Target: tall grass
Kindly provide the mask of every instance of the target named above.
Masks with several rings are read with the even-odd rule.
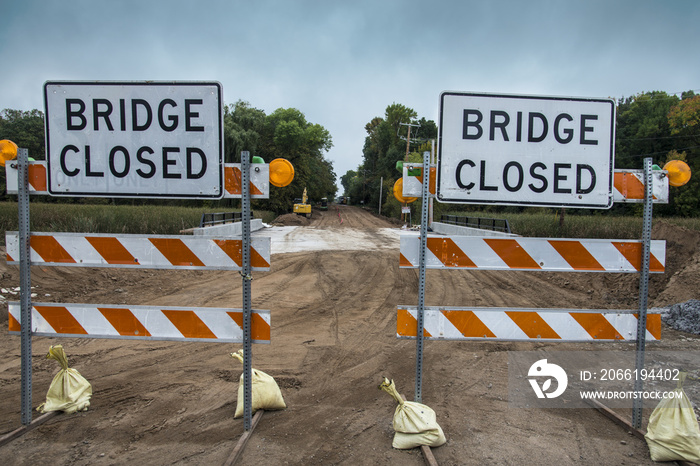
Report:
[[[206,212],[212,212],[211,208],[199,207],[164,206],[144,205],[139,206],[119,205],[54,204],[30,202],[30,230],[40,232],[72,232],[95,233],[134,234],[177,235],[182,230],[199,226],[202,214]],[[0,230],[5,231],[14,231],[18,229],[18,217],[17,202],[1,202],[0,207]],[[268,222],[272,221],[273,213],[264,211],[254,211],[256,217]],[[5,238],[3,234],[0,241],[4,245]]]
[[[464,216],[507,219],[512,233],[528,237],[571,238],[635,239],[642,238],[643,218],[639,216],[615,216],[603,214],[589,215],[565,215],[562,222],[559,212],[549,211],[533,213],[502,213],[492,214],[481,212],[450,212],[445,214],[451,215]],[[664,217],[653,218],[653,222],[663,221],[686,228],[700,231],[700,219],[696,218]]]

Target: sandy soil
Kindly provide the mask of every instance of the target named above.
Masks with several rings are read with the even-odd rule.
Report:
[[[400,451],[391,448],[394,401],[377,387],[384,375],[395,380],[398,390],[412,400],[415,370],[415,342],[395,339],[396,305],[417,303],[417,270],[399,269],[399,250],[376,247],[365,250],[333,250],[273,254],[271,271],[253,275],[253,308],[272,310],[272,344],[253,346],[253,366],[277,378],[289,409],[265,413],[252,436],[239,465],[271,464],[424,464],[419,450]],[[3,464],[85,465],[90,464],[223,464],[244,430],[242,419],[233,419],[241,364],[228,355],[242,345],[34,337],[33,342],[33,406],[40,405],[59,364],[44,358],[50,345],[63,344],[71,365],[93,384],[92,404],[88,412],[59,416],[0,449]],[[434,409],[449,442],[433,451],[438,462],[445,465],[518,464],[652,465],[646,444],[592,409],[517,409],[508,407],[508,350],[569,350],[634,349],[630,344],[575,344],[483,342],[426,342],[422,401]],[[617,274],[428,271],[427,305],[601,308],[637,308],[638,276]],[[157,271],[32,267],[35,301],[241,307],[241,279],[237,272]],[[651,277],[649,306],[664,306],[700,297],[697,285],[700,274],[700,235],[656,222],[653,238],[667,240],[667,273]],[[20,339],[7,333],[7,312],[5,304],[0,311],[0,435],[20,426]],[[315,212],[306,228],[375,237],[378,245],[388,238],[383,229],[397,226],[354,207],[333,207],[327,212]],[[661,341],[653,344],[655,349],[700,350],[700,337],[664,328]],[[0,263],[1,287],[19,286],[18,268]]]

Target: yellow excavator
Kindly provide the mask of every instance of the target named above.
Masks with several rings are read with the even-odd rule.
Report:
[[[305,188],[303,192],[302,198],[299,203],[295,203],[293,207],[293,212],[299,215],[304,215],[308,218],[311,218],[312,212],[312,208],[310,204],[308,204],[307,189]],[[294,200],[299,202],[299,199]]]

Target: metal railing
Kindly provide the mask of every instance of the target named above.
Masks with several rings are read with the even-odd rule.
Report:
[[[221,224],[240,222],[242,219],[242,212],[221,212],[219,213],[203,213],[200,222],[200,228],[203,227]],[[250,215],[253,219],[253,215],[252,211]]]
[[[483,218],[463,216],[445,215],[441,215],[441,222],[460,226],[498,231],[507,233],[511,233],[510,227],[508,221],[505,219]]]

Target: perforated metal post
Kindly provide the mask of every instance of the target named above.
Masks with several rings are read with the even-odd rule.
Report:
[[[640,274],[639,297],[639,309],[636,346],[636,374],[640,374],[644,366],[644,356],[646,336],[649,274],[650,260],[650,251],[652,220],[652,158],[644,158],[644,167],[645,192],[643,214],[642,253],[642,261]],[[633,402],[633,424],[635,428],[641,428],[643,408],[643,398],[637,394]],[[641,394],[643,382],[639,375],[635,380],[634,391]]]
[[[422,208],[421,218],[419,264],[419,282],[417,316],[416,353],[416,363],[415,392],[414,401],[418,402],[422,402],[422,376],[424,337],[423,338],[424,328],[425,286],[427,238],[429,214],[428,216],[429,206],[428,200],[429,193],[430,151],[424,152],[423,167]]]
[[[250,221],[250,191],[249,187],[250,173],[250,153],[244,150],[241,154],[241,183],[242,195],[241,199],[242,211],[242,268],[241,272],[242,278],[243,337],[244,359],[243,365],[244,383],[244,426],[246,431],[251,430],[252,414],[252,352],[251,329],[251,274],[250,251],[251,242]]]
[[[16,161],[18,165],[18,208],[19,222],[20,290],[21,321],[21,421],[24,426],[32,422],[32,344],[31,293],[30,258],[30,220],[28,176],[28,149],[19,149]]]

